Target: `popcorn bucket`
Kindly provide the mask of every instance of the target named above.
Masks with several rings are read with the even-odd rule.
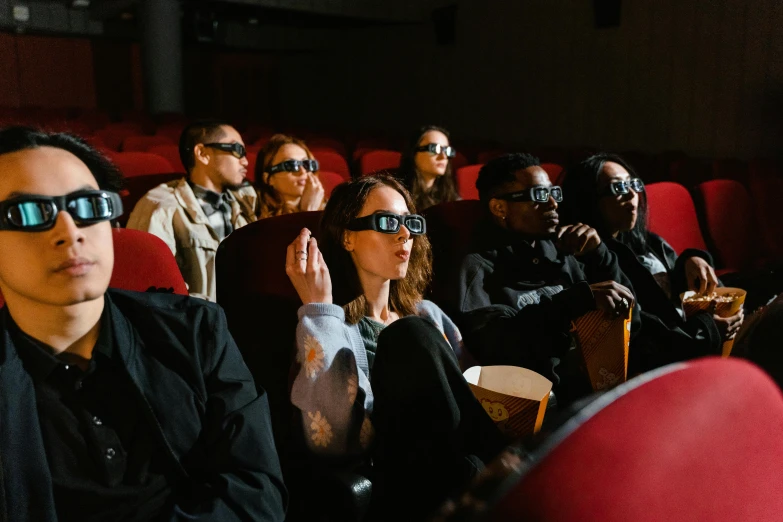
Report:
[[[474,366],[464,371],[464,376],[478,400],[501,431],[512,437],[521,437],[537,432],[541,427],[553,383],[539,374],[525,368],[510,366]]]
[[[574,335],[589,377],[593,390],[597,391],[611,388],[627,380],[628,359],[630,336],[631,310],[624,316],[609,318],[603,311],[593,311],[586,314],[573,321],[571,331]]]
[[[721,317],[730,317],[738,312],[744,303],[747,293],[745,290],[733,287],[719,287],[714,290],[713,294],[706,296],[697,296],[694,291],[683,292],[680,296],[683,310],[687,319],[697,312],[710,310],[714,303],[715,308],[714,313]],[[723,342],[722,356],[727,358],[730,354],[734,343],[734,339]]]

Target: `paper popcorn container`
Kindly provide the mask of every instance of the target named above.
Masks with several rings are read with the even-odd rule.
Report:
[[[463,373],[474,394],[501,431],[512,437],[522,437],[537,432],[541,427],[553,383],[539,374],[525,368],[510,366],[473,366]]]
[[[627,380],[628,356],[629,350],[631,309],[626,316],[610,318],[602,311],[593,311],[586,314],[573,321],[571,330],[574,335],[594,391],[611,388]]]
[[[736,296],[736,299],[728,302],[720,301],[715,301],[715,314],[721,317],[729,317],[737,313],[745,302],[747,292],[743,289],[732,287],[719,287],[714,290],[715,296]],[[687,318],[700,311],[709,310],[715,300],[712,299],[708,300],[693,301],[687,300],[697,294],[693,291],[687,291],[680,295],[683,310]],[[722,357],[728,357],[733,347],[734,339],[723,342]]]

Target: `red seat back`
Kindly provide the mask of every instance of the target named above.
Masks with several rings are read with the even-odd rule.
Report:
[[[114,268],[109,286],[114,288],[118,288],[143,292],[151,287],[169,289],[173,289],[174,293],[181,295],[188,295],[187,287],[172,253],[164,241],[152,234],[142,231],[126,229],[113,229],[114,252],[115,258]]]
[[[717,159],[712,162],[712,175],[713,179],[727,179],[734,180],[746,186],[748,185],[748,164],[745,162],[738,159]]]
[[[102,129],[97,130],[95,134],[111,151],[119,151],[123,142],[127,137],[132,136],[143,135],[140,129],[135,126],[115,126],[118,124],[112,124],[112,126],[108,126]]]
[[[475,184],[480,170],[483,164],[471,165],[457,169],[456,174],[457,190],[461,197],[466,200],[470,200],[479,199],[479,194]]]
[[[720,179],[702,183],[695,188],[696,201],[700,204],[712,250],[717,255],[718,267],[738,271],[750,268],[759,253],[758,248],[760,240],[754,214],[754,205],[745,187],[737,181]]]
[[[345,158],[335,151],[328,148],[316,147],[312,147],[311,150],[315,158],[319,163],[319,168],[326,171],[337,173],[345,180],[351,180],[350,168]]]
[[[151,174],[170,173],[175,170],[168,161],[164,158],[155,154],[144,152],[122,152],[118,153],[109,153],[109,158],[119,169],[126,178]]]
[[[501,156],[507,153],[505,149],[493,148],[494,149],[485,150],[478,153],[476,157],[478,163],[484,164],[491,160]]]
[[[469,161],[466,155],[458,150],[456,153],[455,157],[451,159],[451,164],[453,172],[456,172],[458,169],[469,165]]]
[[[562,181],[563,173],[564,169],[561,165],[553,163],[543,163],[539,166],[545,171],[546,171],[552,184],[559,185]]]
[[[688,248],[707,249],[704,239],[700,231],[698,219],[693,201],[686,188],[677,183],[669,182],[653,183],[646,186],[646,195],[648,207],[648,224],[649,230],[662,237],[679,253]]]
[[[315,149],[331,150],[341,155],[343,158],[347,158],[347,149],[344,143],[337,139],[323,136],[317,136],[315,137],[307,138],[306,143],[311,151]]]
[[[136,135],[132,136],[129,136],[124,139],[122,145],[122,152],[147,152],[152,147],[162,145],[169,145],[176,146],[174,142],[168,137],[159,135],[150,136],[142,135],[141,136]]]
[[[180,158],[178,146],[171,144],[166,145],[158,145],[152,147],[146,152],[156,154],[166,159],[173,169],[172,171],[184,174],[186,173],[185,167],[183,165]]]
[[[362,176],[370,174],[377,171],[392,169],[399,169],[401,160],[401,153],[390,150],[373,150],[362,155],[359,161],[360,167],[360,175]]]
[[[330,197],[333,190],[336,186],[346,181],[340,174],[333,172],[326,171],[320,170],[317,175],[322,184],[324,188],[326,201]]]
[[[779,470],[783,455],[783,399],[779,388],[760,369],[742,360],[710,358],[671,366],[635,378],[598,398],[550,436],[515,483],[512,475],[502,487],[506,492],[481,520],[511,522],[521,521],[582,522],[731,520],[778,521],[783,510],[783,473]]]

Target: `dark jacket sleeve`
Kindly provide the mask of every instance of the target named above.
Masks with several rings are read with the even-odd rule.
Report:
[[[283,482],[281,469],[273,438],[268,402],[265,392],[257,392],[253,379],[228,329],[224,312],[221,308],[214,326],[215,349],[201,355],[206,359],[203,364],[206,392],[206,408],[202,421],[202,430],[198,442],[191,452],[183,458],[183,464],[191,474],[193,491],[179,497],[190,500],[176,505],[171,520],[222,520],[282,521],[285,517],[287,494]]]
[[[706,251],[698,249],[686,249],[678,256],[673,248],[661,237],[654,234],[650,233],[648,239],[649,245],[658,256],[662,258],[669,270],[672,296],[672,300],[679,303],[679,298],[680,294],[688,290],[688,285],[685,274],[685,262],[692,257],[698,257],[703,259],[714,268],[714,262],[710,253]]]
[[[551,297],[541,296],[539,304],[528,305],[519,310],[506,305],[494,304],[484,284],[487,267],[476,254],[465,259],[460,271],[460,290],[459,311],[456,318],[466,346],[481,365],[505,364],[523,366],[549,377],[552,373],[550,358],[562,355],[570,345],[570,324],[572,320],[595,308],[592,292],[587,282],[581,282]]]

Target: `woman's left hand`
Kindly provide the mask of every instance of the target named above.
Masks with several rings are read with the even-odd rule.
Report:
[[[718,279],[713,268],[703,258],[696,256],[692,256],[686,260],[684,265],[685,275],[689,290],[693,290],[700,295],[709,294],[713,292],[718,284]]]

